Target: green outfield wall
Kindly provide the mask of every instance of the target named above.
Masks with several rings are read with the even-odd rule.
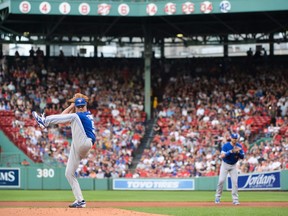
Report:
[[[25,167],[15,168],[20,170],[19,179],[19,187],[11,187],[11,189],[36,190],[69,190],[70,186],[67,181],[65,175],[65,168],[53,168],[42,166],[44,167]],[[117,190],[134,190],[134,188],[125,188],[125,184],[130,181],[134,181],[135,190],[153,190],[153,182],[158,185],[169,185],[172,181],[174,186],[176,182],[181,182],[181,181],[185,182],[186,186],[177,188],[177,190],[201,190],[203,191],[216,190],[218,180],[218,177],[201,177],[185,179],[117,179],[121,183]],[[256,174],[252,173],[247,179],[248,182],[260,185],[265,183],[267,185],[273,187],[272,190],[288,190],[288,170],[271,172],[264,174]],[[102,179],[82,178],[78,178],[79,182],[83,190],[113,190],[113,179]],[[3,182],[6,170],[8,172],[10,168],[1,167],[0,169],[0,189],[10,189],[9,185],[5,186],[5,181]],[[191,181],[193,186],[189,189],[187,185],[187,181]],[[264,188],[264,190],[271,190],[269,188]],[[226,189],[226,182],[223,188]],[[5,171],[1,173],[1,168]],[[161,190],[161,186],[160,189],[158,187],[157,190]],[[255,188],[260,190],[262,188]],[[166,190],[164,187],[162,190]],[[272,177],[276,175],[277,177]]]
[[[0,146],[1,150],[0,159],[0,167],[3,166],[18,166],[24,159],[28,161],[30,164],[34,164],[34,163],[29,157],[10,141],[6,135],[0,129]]]
[[[0,131],[0,143],[2,151],[0,155],[0,189],[46,190],[70,190],[70,186],[67,181],[65,175],[65,167],[59,167],[49,166],[49,164],[35,164],[4,135],[2,131]],[[175,185],[179,184],[177,190],[216,190],[218,180],[218,176],[216,177],[207,177],[189,178],[190,181],[185,181],[188,179],[143,179],[121,180],[103,179],[79,178],[79,182],[83,190],[149,190],[158,189],[156,190],[167,189],[172,190]],[[264,190],[288,190],[288,170],[256,174],[253,173],[246,177],[244,175],[244,184],[255,184],[254,190],[257,189],[261,190],[261,185],[264,186]],[[25,159],[30,162],[31,166],[21,166],[20,162]],[[243,182],[243,176],[239,175],[239,183]],[[223,189],[227,188],[226,182]],[[165,188],[167,185],[172,187],[168,188]]]

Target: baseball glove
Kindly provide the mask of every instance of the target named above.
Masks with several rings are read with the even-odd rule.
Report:
[[[232,151],[235,153],[239,153],[242,148],[241,148],[237,146],[235,146]]]
[[[67,102],[72,103],[74,103],[77,98],[84,98],[87,102],[88,104],[89,100],[89,99],[90,98],[85,95],[80,93],[76,93],[73,97],[68,100],[67,101]]]

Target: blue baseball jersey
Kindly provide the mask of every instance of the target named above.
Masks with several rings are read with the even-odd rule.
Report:
[[[87,136],[88,137],[92,139],[92,143],[94,144],[96,140],[95,129],[95,127],[93,117],[90,112],[91,111],[86,111],[88,112],[78,112],[76,113],[79,117],[81,121],[84,128],[85,132]]]
[[[223,160],[224,162],[232,165],[233,164],[238,163],[236,162],[240,159],[238,158],[243,159],[244,157],[244,152],[241,145],[242,144],[236,143],[236,146],[241,148],[241,149],[239,153],[230,153],[230,149],[231,151],[233,148],[233,144],[232,146],[231,142],[228,142],[223,145],[221,153],[225,153],[226,157],[223,158]]]

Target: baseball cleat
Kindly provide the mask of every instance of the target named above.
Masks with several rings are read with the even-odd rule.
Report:
[[[233,205],[240,205],[240,202],[239,201],[235,201],[234,200]]]
[[[40,127],[42,128],[46,128],[45,123],[45,117],[43,113],[40,117],[34,110],[32,113],[32,114],[35,119]]]
[[[69,205],[69,208],[85,208],[86,207],[86,203],[85,200],[80,201],[80,202],[76,200],[75,202]]]
[[[215,204],[220,204],[220,198],[216,198],[215,200]]]

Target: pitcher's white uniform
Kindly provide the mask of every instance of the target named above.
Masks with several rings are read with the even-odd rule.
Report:
[[[79,113],[66,114],[58,115],[51,115],[46,117],[45,122],[45,126],[47,127],[51,124],[58,124],[71,122],[72,140],[70,152],[65,173],[65,175],[71,187],[76,200],[80,201],[84,200],[82,194],[78,181],[75,176],[75,172],[77,169],[81,160],[85,157],[95,141],[95,129],[94,125],[93,118],[90,112],[81,112]]]
[[[65,173],[65,175],[71,187],[76,200],[73,204],[69,205],[69,207],[76,208],[81,208],[86,207],[86,203],[84,199],[77,179],[75,173],[78,167],[80,162],[87,154],[90,149],[96,141],[95,128],[94,124],[93,117],[86,107],[87,103],[84,98],[77,98],[74,104],[72,104],[61,113],[63,114],[52,115],[45,117],[44,116],[40,117],[35,111],[32,114],[36,120],[40,127],[48,127],[49,125],[58,124],[71,123],[72,140],[70,152]],[[71,113],[75,108],[77,113]]]

